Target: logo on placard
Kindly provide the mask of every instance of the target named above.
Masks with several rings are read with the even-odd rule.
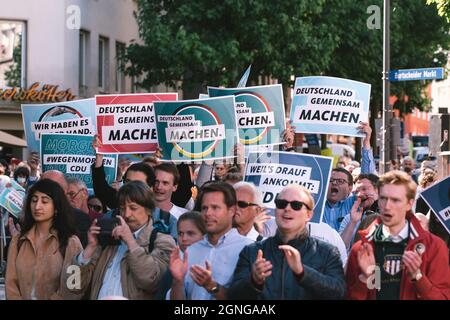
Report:
[[[236,100],[236,112],[239,129],[240,140],[242,144],[247,145],[255,144],[262,140],[268,133],[270,128],[275,126],[274,113],[272,112],[268,103],[261,95],[253,92],[240,92],[235,94]]]
[[[175,111],[174,115],[162,115],[158,116],[158,121],[163,122],[167,122],[167,128],[165,129],[166,141],[173,144],[174,148],[181,154],[186,157],[193,159],[200,159],[209,155],[216,149],[220,142],[225,139],[225,128],[216,112],[207,106],[202,104],[190,104],[181,107]]]
[[[36,122],[31,122],[31,130],[34,132],[36,141],[40,139],[42,133],[63,133],[86,134],[92,134],[92,122],[90,117],[85,117],[77,110],[71,106],[63,105],[56,105],[44,111]]]

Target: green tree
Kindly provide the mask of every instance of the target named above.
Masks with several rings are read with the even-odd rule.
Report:
[[[427,3],[430,4],[436,4],[438,9],[439,15],[446,17],[447,21],[449,21],[450,23],[450,1],[448,0],[427,0]]]
[[[146,74],[141,84],[145,89],[160,83],[176,86],[178,80],[182,80],[184,93],[198,89],[187,96],[193,97],[207,85],[217,85],[234,86],[247,66],[252,63],[251,79],[256,79],[259,75],[277,78],[281,83],[290,84],[292,75],[318,74],[324,71],[330,61],[338,39],[335,33],[329,31],[329,26],[334,24],[339,18],[334,7],[339,8],[339,0],[276,1],[262,0],[245,1],[241,0],[226,0],[219,2],[204,0],[189,2],[178,0],[167,1],[151,0],[139,0],[136,14],[141,36],[144,41],[144,45],[132,44],[127,49],[126,59],[132,64],[127,70],[130,75]],[[321,24],[320,20],[328,23]]]

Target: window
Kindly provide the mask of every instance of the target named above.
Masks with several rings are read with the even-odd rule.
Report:
[[[120,93],[124,93],[125,91],[125,75],[123,71],[124,64],[123,59],[123,55],[125,52],[125,44],[118,42],[116,42],[116,72],[115,91]]]
[[[79,87],[80,95],[86,95],[87,84],[86,77],[87,64],[88,52],[89,35],[88,31],[80,30],[79,41]]]
[[[0,20],[0,88],[9,87],[19,87],[26,88],[26,26],[25,22],[9,20]]]
[[[108,39],[103,37],[99,37],[98,60],[98,85],[100,92],[106,92],[108,86],[107,82],[108,76],[107,78],[108,72],[108,64],[109,66],[108,59],[109,61]]]

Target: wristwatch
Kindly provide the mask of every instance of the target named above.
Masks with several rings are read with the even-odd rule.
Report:
[[[420,280],[423,276],[423,275],[420,270],[415,274],[415,275],[413,279],[411,280],[414,282],[416,282]]]
[[[207,293],[214,294],[215,294],[219,292],[220,286],[217,282],[216,285],[212,288],[210,290],[206,290],[209,292]]]

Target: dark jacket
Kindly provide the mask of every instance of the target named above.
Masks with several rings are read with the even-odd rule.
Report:
[[[283,253],[278,246],[283,244],[278,232],[275,236],[247,246],[241,251],[228,294],[229,299],[286,299],[290,300],[299,299],[341,299],[345,297],[346,287],[341,259],[337,248],[329,244],[308,236],[305,232],[298,238],[287,243],[299,251],[304,268],[304,272],[301,278],[296,277],[288,266]],[[264,286],[259,289],[253,283],[251,279],[251,270],[259,249],[263,250],[263,256],[266,260],[271,261],[273,267],[271,276],[266,278]]]
[[[95,195],[100,199],[102,203],[111,209],[114,209],[118,207],[118,199],[117,197],[118,191],[109,185],[107,181],[103,165],[100,167],[96,168],[94,163],[91,167],[93,187]],[[185,164],[176,165],[180,175],[180,180],[176,191],[172,195],[171,200],[176,206],[184,207],[192,196],[191,187],[193,186],[190,175],[189,167]]]
[[[107,181],[103,165],[100,167],[96,168],[94,162],[91,167],[92,181],[95,195],[99,198],[102,203],[111,209],[114,209],[118,207],[118,199],[117,197],[118,191],[109,185]]]

